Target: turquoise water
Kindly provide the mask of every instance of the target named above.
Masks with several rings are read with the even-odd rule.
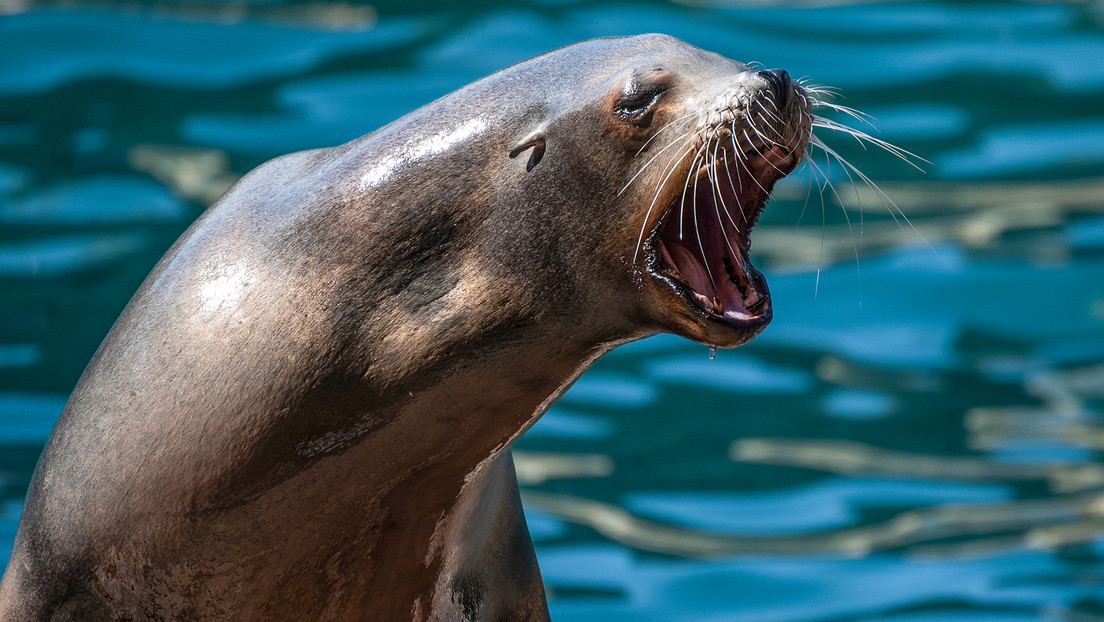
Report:
[[[880,136],[924,157],[923,171],[838,135],[823,138],[874,179],[912,221],[906,224],[871,190],[854,187],[837,164],[828,172],[837,190],[820,193],[805,170],[785,181],[753,236],[755,261],[771,280],[776,320],[756,342],[710,359],[707,348],[667,335],[629,344],[602,358],[518,444],[519,477],[555,620],[949,621],[1104,620],[1104,57],[1104,13],[1099,4],[890,3],[795,7],[710,3],[506,2],[459,10],[443,5],[148,2],[103,1],[83,10],[38,2],[0,4],[0,561],[8,556],[21,501],[39,450],[84,365],[137,285],[176,236],[237,176],[276,154],[351,140],[470,80],[547,49],[594,36],[662,31],[734,58],[784,69],[843,91],[841,102],[873,114]]]

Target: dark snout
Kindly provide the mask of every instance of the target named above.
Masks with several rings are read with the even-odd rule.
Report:
[[[781,109],[788,105],[791,96],[793,92],[793,85],[792,80],[787,71],[780,69],[758,71],[759,75],[766,81],[770,89],[777,98],[778,106]]]

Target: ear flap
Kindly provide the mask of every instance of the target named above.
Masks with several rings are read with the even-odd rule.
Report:
[[[526,166],[527,172],[532,171],[534,167],[538,164],[543,157],[546,146],[543,127],[531,133],[514,147],[509,154],[509,158],[514,158],[521,153],[528,149],[532,148],[533,150]]]

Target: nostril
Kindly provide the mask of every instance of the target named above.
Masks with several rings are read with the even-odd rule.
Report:
[[[779,94],[783,93],[790,85],[791,79],[787,71],[781,69],[763,70],[757,73],[767,81],[773,91]]]
[[[787,71],[780,69],[758,71],[758,73],[768,84],[771,91],[779,97],[778,101],[781,108],[789,99],[790,93],[792,90],[792,81]]]

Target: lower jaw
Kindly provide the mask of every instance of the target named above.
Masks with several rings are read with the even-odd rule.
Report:
[[[744,249],[725,254],[723,263],[710,261],[711,269],[704,269],[698,261],[699,267],[693,279],[686,278],[677,268],[678,263],[672,256],[667,243],[658,240],[658,261],[652,263],[651,271],[654,277],[664,281],[709,318],[719,321],[739,322],[752,320],[769,311],[769,293],[764,275],[744,259],[746,253]],[[690,252],[680,247],[681,257],[685,266]]]
[[[701,295],[676,277],[668,275],[652,275],[677,296],[678,304],[688,305],[687,313],[668,313],[668,329],[681,336],[712,346],[727,348],[742,345],[763,331],[773,318],[773,306],[765,279],[759,271],[752,268],[747,276],[761,298],[754,312],[744,310],[739,314],[733,309],[717,314],[711,303],[707,306],[700,299]],[[687,315],[691,317],[686,324]]]
[[[751,320],[746,320],[734,324],[726,321],[714,320],[704,322],[700,324],[676,329],[671,332],[711,347],[724,348],[734,348],[745,344],[760,334],[769,324],[772,318],[769,311]]]

